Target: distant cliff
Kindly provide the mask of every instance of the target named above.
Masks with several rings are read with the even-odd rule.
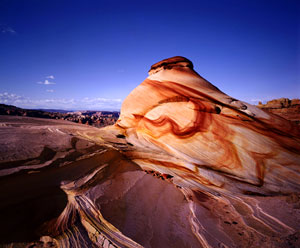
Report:
[[[260,103],[256,106],[264,110],[280,116],[293,122],[299,125],[300,125],[300,99],[293,99],[291,100],[287,98],[278,98],[280,99],[276,99],[269,101],[265,104]]]
[[[0,115],[24,116],[31,117],[51,119],[60,119],[93,126],[98,127],[103,127],[109,125],[113,125],[117,120],[119,116],[119,112],[115,111],[80,111],[72,112],[74,111],[69,112],[61,110],[54,110],[48,109],[47,111],[43,110],[36,110],[24,109],[20,108],[10,105],[0,104]]]

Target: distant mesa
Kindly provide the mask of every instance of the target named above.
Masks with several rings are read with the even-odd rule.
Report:
[[[299,125],[300,125],[300,99],[293,99],[291,100],[287,98],[281,98],[277,99],[271,100],[266,103],[267,104],[262,104],[261,102],[256,106],[268,112],[278,115],[295,123]]]
[[[287,98],[278,98],[280,99],[276,99],[268,101],[266,104],[262,104],[262,102],[259,102],[258,107],[262,108],[277,109],[288,108],[293,107],[299,105],[300,105],[300,99],[293,99],[291,100]]]

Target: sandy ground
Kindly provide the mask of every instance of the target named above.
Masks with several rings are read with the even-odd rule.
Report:
[[[133,154],[135,147],[119,135],[118,130],[110,127],[101,130],[88,126],[62,121],[22,117],[0,116],[0,247],[300,247],[300,197],[298,193],[274,196],[215,194],[193,187],[184,187],[179,178],[166,179],[158,173],[147,174],[142,168],[129,159],[125,154]]]

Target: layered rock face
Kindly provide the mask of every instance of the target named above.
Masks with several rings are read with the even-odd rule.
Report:
[[[132,91],[123,103],[119,120],[114,126],[99,129],[69,122],[21,117],[0,116],[0,232],[0,246],[7,247],[103,247],[107,248],[122,247],[202,247],[206,248],[225,247],[300,247],[300,131],[298,126],[284,119],[248,104],[229,97],[200,76],[194,71],[192,62],[182,57],[175,57],[159,62],[151,67],[148,78]]]
[[[144,82],[131,92],[122,105],[121,114],[117,125],[123,129],[128,141],[141,150],[149,149],[151,155],[147,156],[142,152],[140,156],[136,151],[133,156],[134,161],[144,168],[156,168],[161,172],[179,176],[184,184],[195,185],[206,190],[211,189],[224,192],[229,191],[267,194],[281,192],[287,193],[299,189],[300,155],[299,128],[288,121],[267,113],[247,103],[239,101],[228,96],[197,74],[193,69],[193,64],[188,60],[182,57],[175,57],[160,62],[152,66],[148,77]]]
[[[297,124],[300,125],[300,99],[293,99],[291,100],[287,98],[279,98],[281,99],[276,99],[269,101],[265,104],[260,103],[256,106],[266,111],[280,116]]]

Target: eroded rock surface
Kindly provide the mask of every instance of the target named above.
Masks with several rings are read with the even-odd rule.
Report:
[[[0,243],[2,247],[164,247],[300,247],[300,135],[299,126],[249,104],[229,97],[196,73],[193,69],[192,62],[182,57],[174,57],[157,63],[151,67],[148,78],[124,100],[119,120],[115,126],[98,129],[70,122],[21,117],[0,116],[0,230],[1,234]]]
[[[221,192],[231,192],[265,194],[287,193],[300,190],[300,169],[300,152],[299,127],[279,117],[269,114],[254,106],[229,97],[196,73],[191,62],[181,57],[175,57],[155,64],[149,72],[149,77],[128,95],[123,103],[120,116],[117,125],[126,136],[126,140],[136,147],[131,156],[134,161],[144,168],[155,168],[163,173],[177,175],[184,185],[196,185],[206,190],[212,189]],[[148,154],[144,154],[147,149]]]

